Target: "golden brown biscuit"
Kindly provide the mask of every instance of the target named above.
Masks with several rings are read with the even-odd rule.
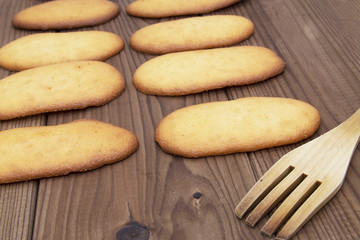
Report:
[[[18,71],[24,70],[35,67],[56,63],[86,60],[95,60],[102,61],[116,54],[122,50],[124,46],[124,42],[121,37],[111,32],[97,31],[80,31],[78,32],[46,33],[34,34],[19,38],[0,48],[0,66],[9,70]]]
[[[65,63],[53,64],[35,68],[16,73],[0,80],[0,95],[2,99],[0,102],[0,120],[8,119],[47,112],[75,109],[81,109],[90,106],[97,106],[102,105],[112,100],[121,94],[125,88],[125,82],[123,77],[117,69],[106,63],[94,61],[67,62]]]
[[[126,12],[130,15],[141,17],[153,18],[157,18],[173,16],[186,15],[192,15],[197,14],[208,13],[222,8],[227,7],[240,1],[241,0],[193,0],[189,1],[179,0],[138,0],[133,2],[127,7]]]
[[[253,34],[254,26],[250,20],[244,17],[229,15],[212,15],[214,16],[195,17],[176,20],[166,22],[162,22],[145,27],[135,32],[130,39],[130,46],[134,49],[141,52],[152,54],[163,54],[173,52],[228,46],[242,41],[248,38]]]
[[[104,165],[116,162],[124,159],[134,152],[138,147],[138,140],[134,134],[122,128],[96,120],[78,120],[70,123],[53,126],[31,127],[6,130],[0,132],[0,150],[1,154],[0,163],[0,183],[6,183],[29,180],[39,178],[65,175],[71,172],[81,172],[94,169]]]
[[[23,10],[16,14],[12,20],[12,23],[14,27],[26,29],[37,29],[41,30],[58,29],[70,29],[88,26],[98,25],[106,22],[117,16],[120,12],[118,5],[110,1],[86,0],[73,0],[71,1],[52,1],[36,5]]]
[[[269,49],[261,47],[249,46],[222,48],[173,53],[168,54],[156,57],[142,64],[135,72],[133,78],[133,82],[136,88],[140,91],[147,94],[175,96],[201,92],[214,89],[238,85],[251,84],[267,79],[283,72],[285,67],[285,63],[276,53]]]
[[[213,155],[220,155],[240,152],[255,151],[261,149],[274,147],[297,142],[309,137],[316,131],[320,123],[320,116],[317,110],[312,106],[302,101],[286,98],[251,97],[228,101],[213,102],[195,105],[174,111],[164,118],[157,127],[155,133],[155,139],[164,151],[176,155],[193,158],[202,157]]]

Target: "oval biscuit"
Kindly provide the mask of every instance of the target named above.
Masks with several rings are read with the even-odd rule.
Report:
[[[122,128],[96,120],[78,120],[70,123],[53,126],[31,127],[6,130],[0,132],[0,150],[1,154],[0,163],[0,183],[6,183],[29,180],[39,178],[65,175],[71,172],[81,172],[97,168],[107,164],[113,163],[124,159],[134,152],[138,147],[138,140],[134,134]]]
[[[156,57],[142,64],[135,72],[133,78],[133,82],[136,88],[140,91],[147,94],[176,96],[202,92],[204,91],[238,85],[250,84],[265,80],[279,74],[285,70],[285,63],[276,53],[269,49],[263,47],[249,46],[222,48],[173,53],[168,54]]]
[[[118,5],[110,1],[86,0],[74,0],[70,1],[52,1],[36,5],[23,10],[19,12],[13,17],[12,22],[13,26],[18,28],[47,30],[52,29],[70,29],[88,26],[98,25],[106,22],[117,16],[120,12]]]
[[[212,15],[214,16],[195,17],[152,24],[137,31],[130,37],[130,46],[134,49],[138,51],[150,54],[162,54],[166,53],[200,49],[229,46],[242,41],[248,38],[253,34],[254,26],[250,20],[244,17],[228,15]]]
[[[34,34],[19,38],[0,48],[0,66],[7,69],[15,71],[19,71],[48,64],[73,61],[90,60],[97,60],[102,61],[116,54],[122,50],[124,46],[124,42],[121,37],[111,32],[97,31],[80,31],[78,32],[42,33]]]
[[[189,1],[179,0],[138,0],[128,5],[126,12],[130,15],[141,17],[154,18],[159,18],[164,17],[186,15],[190,15],[208,13],[219,9],[224,8],[241,1],[242,0],[193,0]]]
[[[47,112],[75,109],[82,109],[91,106],[97,106],[102,105],[112,100],[121,94],[125,88],[125,82],[123,77],[117,69],[106,63],[94,61],[81,61],[79,62],[72,62],[55,64],[34,68],[16,73],[0,80],[0,95],[2,99],[0,102],[0,120],[8,119]]]
[[[228,101],[224,101],[207,103],[195,105],[177,110],[171,113],[160,122],[155,131],[155,139],[164,151],[176,155],[193,158],[215,155],[219,155],[251,151],[294,143],[307,138],[313,134],[317,129],[320,123],[320,116],[317,110],[312,106],[304,102],[297,100],[285,98],[251,97]]]

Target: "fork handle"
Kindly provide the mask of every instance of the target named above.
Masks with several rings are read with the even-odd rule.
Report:
[[[357,129],[357,135],[360,135],[360,107],[353,115],[352,117],[354,117],[354,122],[357,123],[357,128],[354,129]]]
[[[352,154],[355,152],[357,144],[359,143],[360,137],[360,108],[345,121],[338,126],[324,134],[324,136],[321,140],[325,142],[329,141],[329,143],[334,142],[333,139],[335,138],[338,146],[332,146],[337,150],[334,152],[334,156],[337,155],[342,163],[342,167],[338,166],[338,170],[342,169],[345,171],[344,175],[346,174],[347,168],[350,163]],[[349,157],[345,157],[346,153],[350,153]],[[331,149],[328,150],[331,151]]]
[[[350,136],[357,137],[359,141],[360,134],[360,107],[357,111],[344,122],[341,124],[336,128],[334,129],[343,129],[341,128],[351,129],[351,131],[347,131],[348,133],[352,135]]]

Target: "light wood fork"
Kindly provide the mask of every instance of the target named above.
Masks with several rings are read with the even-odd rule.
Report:
[[[287,239],[292,238],[305,223],[319,210],[338,192],[342,185],[353,153],[359,141],[360,129],[360,109],[358,109],[350,118],[335,128],[321,136],[287,153],[272,166],[258,181],[250,190],[241,201],[235,209],[235,213],[240,219],[249,213],[245,221],[248,225],[253,226],[270,211],[282,201],[282,202],[262,228],[261,232],[267,236],[271,236],[276,233],[276,239]]]

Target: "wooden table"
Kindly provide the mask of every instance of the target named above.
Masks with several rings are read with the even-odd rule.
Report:
[[[0,130],[22,127],[52,125],[69,122],[75,119],[90,118],[101,120],[126,128],[136,134],[140,143],[139,149],[126,160],[84,173],[75,173],[64,176],[11,184],[0,185],[0,239],[268,239],[259,233],[266,220],[262,220],[255,228],[251,228],[234,216],[233,209],[259,177],[284,154],[307,141],[296,144],[253,152],[195,159],[177,157],[164,153],[153,139],[155,127],[164,116],[177,109],[194,104],[252,96],[271,96],[295,98],[308,102],[318,109],[322,117],[320,128],[311,139],[320,135],[342,122],[360,107],[360,2],[356,0],[246,0],[210,14],[234,14],[249,17],[255,24],[255,34],[241,44],[265,46],[277,52],[288,63],[284,73],[266,81],[248,86],[234,87],[181,97],[161,97],[145,95],[137,91],[132,84],[132,73],[144,62],[154,57],[133,51],[126,43],[125,50],[106,61],[119,69],[125,77],[127,85],[126,91],[115,100],[103,106],[81,110],[44,114],[0,122]],[[294,239],[360,239],[360,147],[355,152],[342,189],[324,208],[307,223]],[[117,33],[127,42],[134,31],[150,24],[178,18],[144,19],[130,16],[125,13],[125,8],[132,0],[117,0],[122,12],[114,20],[100,26],[85,28],[79,30],[103,30]],[[37,32],[15,29],[11,25],[11,18],[20,10],[44,1],[39,0],[0,0],[0,46],[17,38]],[[13,73],[0,68],[0,79]]]

